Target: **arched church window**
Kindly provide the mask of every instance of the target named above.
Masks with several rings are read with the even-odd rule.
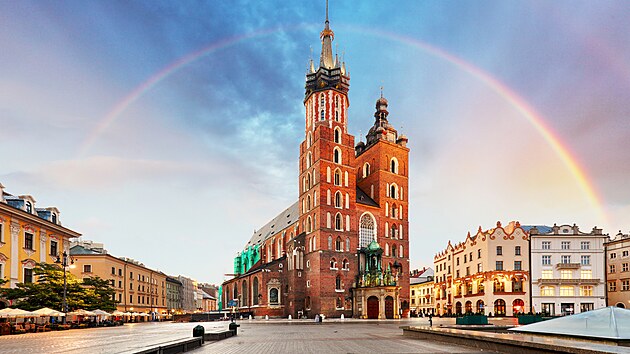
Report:
[[[341,186],[341,171],[338,169],[336,169],[334,175],[334,184],[338,186]]]
[[[398,195],[397,191],[397,187],[396,184],[392,184],[390,187],[390,197],[394,199],[397,199],[397,195]]]
[[[390,164],[390,172],[398,174],[398,162],[396,158],[394,157],[392,157]]]
[[[337,164],[341,164],[342,163],[341,156],[341,151],[340,149],[336,147],[333,151],[333,162]]]
[[[347,270],[349,269],[349,263],[347,259],[344,259],[342,263],[342,269]]]
[[[338,144],[342,143],[341,142],[341,131],[337,126],[334,131],[334,142]]]
[[[375,223],[373,217],[368,213],[361,215],[359,231],[360,229],[360,242],[359,247],[363,248],[368,246],[375,238]]]
[[[330,262],[330,269],[337,269],[337,262],[335,258],[333,257]]]
[[[311,148],[310,147],[312,144],[312,133],[309,131],[307,135],[307,148]]]
[[[320,120],[325,120],[325,111],[323,110],[321,110],[320,115]]]
[[[370,167],[369,163],[366,162],[363,167],[363,178],[367,177],[370,173]]]
[[[335,243],[335,250],[338,251],[343,251],[343,243],[341,237],[338,236]]]
[[[341,290],[342,288],[342,284],[341,277],[342,276],[338,275],[336,277],[336,288],[337,290]],[[337,306],[339,307],[339,301]]]
[[[342,230],[343,228],[343,226],[342,217],[340,213],[337,213],[335,217],[335,229],[338,230]]]
[[[341,192],[337,191],[335,194],[335,207],[338,208],[342,208],[342,204],[343,204],[342,200],[342,196]]]
[[[332,236],[329,236],[328,239],[328,249],[331,250],[332,248]]]

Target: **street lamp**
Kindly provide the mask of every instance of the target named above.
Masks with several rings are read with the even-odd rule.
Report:
[[[70,258],[65,250],[62,255],[57,256],[56,264],[60,264],[63,268],[63,278],[64,282],[63,291],[63,297],[62,310],[65,315],[63,319],[63,324],[66,324],[66,319],[68,310],[67,299],[67,285],[66,266],[75,264],[71,256]],[[70,260],[70,264],[68,264],[68,260]]]

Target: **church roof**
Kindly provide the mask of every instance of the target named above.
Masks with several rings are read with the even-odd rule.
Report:
[[[535,323],[510,329],[512,331],[532,333],[551,334],[583,337],[617,339],[630,339],[630,310],[611,306],[604,308],[598,309]]]
[[[253,235],[245,247],[261,244],[265,240],[281,231],[290,225],[296,223],[299,218],[299,201],[296,202],[283,211],[270,221],[258,230],[254,231]]]
[[[378,203],[377,203],[371,198],[361,189],[358,186],[356,189],[356,203],[372,206],[377,207],[379,207]]]

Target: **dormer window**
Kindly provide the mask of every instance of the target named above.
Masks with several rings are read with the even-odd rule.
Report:
[[[57,224],[57,217],[56,213],[52,213],[52,223]]]
[[[26,201],[25,206],[25,208],[26,212],[32,214],[32,203],[30,201]]]

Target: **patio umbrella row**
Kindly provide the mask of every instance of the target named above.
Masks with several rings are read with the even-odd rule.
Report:
[[[65,313],[48,308],[44,308],[34,311],[27,311],[15,308],[7,308],[0,310],[0,318],[7,317],[59,317],[66,316]],[[75,316],[110,316],[113,315],[99,309],[98,310],[90,311],[80,309],[69,313],[66,315]]]

